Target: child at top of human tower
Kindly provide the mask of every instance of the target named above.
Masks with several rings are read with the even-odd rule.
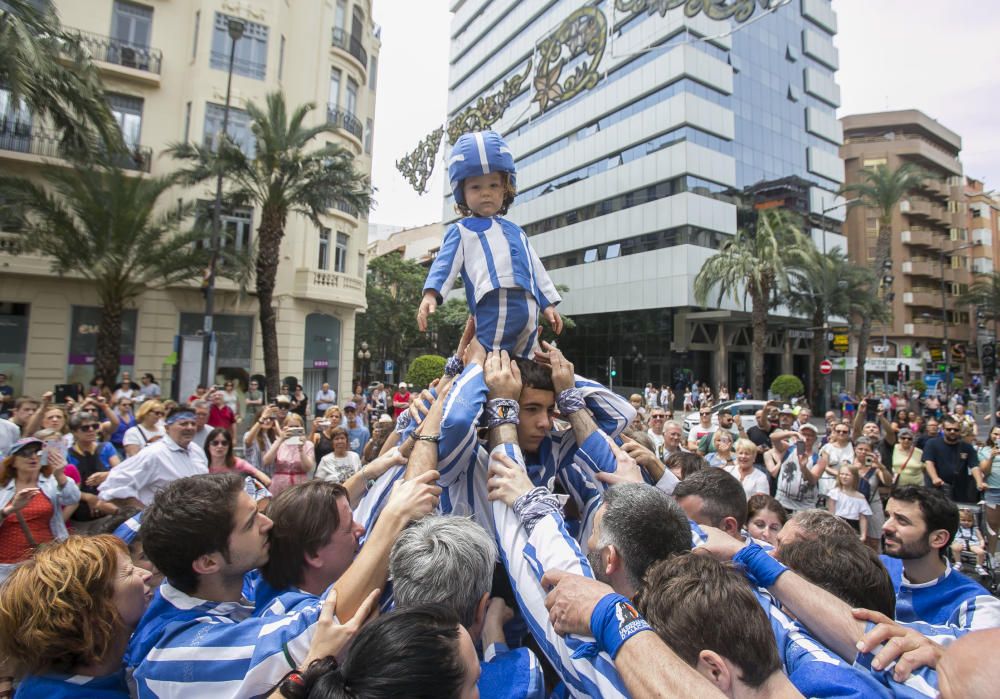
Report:
[[[465,217],[449,227],[424,284],[424,294],[417,315],[419,329],[426,332],[428,315],[434,312],[461,272],[470,312],[475,319],[477,340],[488,350],[505,350],[515,357],[531,357],[539,345],[539,315],[543,315],[557,335],[562,331],[562,320],[555,307],[562,299],[522,229],[500,215],[506,214],[515,196],[515,164],[511,151],[501,136],[493,130],[463,134],[455,143],[449,162],[449,178],[457,209]]]

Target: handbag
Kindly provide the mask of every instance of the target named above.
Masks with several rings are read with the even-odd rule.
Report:
[[[29,528],[21,512],[16,512],[15,515],[18,522],[27,540],[32,551],[38,547],[38,544],[31,533]]]

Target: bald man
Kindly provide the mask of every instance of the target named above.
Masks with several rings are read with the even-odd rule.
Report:
[[[940,694],[941,699],[991,699],[997,696],[997,688],[1000,684],[1000,664],[988,661],[1000,644],[1000,629],[990,629],[971,633],[949,645],[938,663],[937,668]]]

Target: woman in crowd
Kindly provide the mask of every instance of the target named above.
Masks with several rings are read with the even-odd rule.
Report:
[[[386,440],[393,430],[393,422],[390,416],[386,414],[382,414],[373,424],[372,437],[365,446],[362,457],[363,463],[367,463],[375,459],[381,452]]]
[[[132,387],[131,379],[125,374],[118,387],[114,392],[112,396],[112,402],[117,403],[126,398],[132,400],[137,393]]]
[[[322,418],[313,421],[313,433],[310,438],[314,446],[315,456],[317,463],[327,455],[333,452],[332,435],[334,429],[343,426],[344,420],[340,406],[331,406],[325,412]]]
[[[747,530],[752,538],[767,542],[773,546],[777,544],[777,535],[783,527],[787,520],[786,512],[780,503],[769,495],[758,493],[748,499],[748,507]]]
[[[251,379],[249,382],[249,388],[244,397],[244,411],[245,429],[249,429],[257,420],[263,409],[263,393],[260,389],[259,384],[257,380]]]
[[[816,429],[812,424],[807,422],[801,426],[789,458],[786,458],[776,476],[776,499],[786,510],[795,511],[816,508],[818,500],[818,483],[823,471],[817,450],[818,436]]]
[[[303,425],[308,412],[309,399],[304,392],[303,387],[299,384],[292,395],[292,403],[291,412],[300,416],[303,421]]]
[[[239,420],[240,416],[238,407],[239,403],[239,397],[232,380],[227,380],[224,384],[223,389],[219,392],[222,394],[225,406],[231,410],[234,416]]]
[[[373,388],[369,397],[369,410],[373,423],[377,423],[381,416],[387,412],[387,402],[388,398],[384,386],[380,383]]]
[[[874,443],[868,437],[859,437],[855,446],[855,460],[854,467],[857,471],[859,478],[858,491],[867,499],[871,512],[868,523],[866,544],[877,552],[881,551],[882,528],[885,521],[884,511],[879,491],[879,486],[892,486],[892,473],[886,466],[882,464]]]
[[[827,510],[849,524],[860,536],[862,542],[867,543],[869,522],[872,512],[867,497],[858,491],[860,480],[858,470],[852,465],[845,464],[839,469],[837,479],[837,486],[830,491],[827,496]]]
[[[479,696],[477,685],[480,669],[473,641],[454,613],[439,605],[418,605],[411,608],[396,610],[371,622],[360,631],[353,641],[341,665],[332,657],[313,663],[299,682],[284,682],[272,697],[287,697],[295,699],[341,699],[345,697],[362,697],[366,699],[395,699],[400,696],[415,699],[468,699]]]
[[[50,403],[53,394],[49,392],[43,395],[41,408],[36,411],[24,426],[23,433],[29,435],[35,434],[38,430],[51,430],[59,433],[59,439],[63,440],[65,448],[69,448],[74,441],[68,427],[69,418],[66,409],[60,405],[54,405]]]
[[[136,424],[125,432],[122,441],[126,458],[133,456],[146,446],[162,438],[166,433],[161,423],[166,413],[163,404],[158,400],[153,399],[143,402],[136,414]]]
[[[209,473],[215,473],[235,471],[252,477],[261,482],[265,487],[270,486],[271,480],[266,474],[254,467],[250,463],[243,459],[235,456],[233,449],[233,443],[229,431],[222,428],[216,428],[206,437],[205,450],[208,460]]]
[[[990,431],[987,443],[978,450],[979,463],[973,470],[973,476],[985,502],[985,513],[990,532],[987,550],[992,553],[996,551],[997,536],[995,532],[1000,531],[1000,425],[995,425]]]
[[[264,455],[268,453],[272,446],[281,435],[281,428],[276,419],[277,410],[273,405],[263,409],[257,421],[252,424],[243,437],[246,461],[259,470],[269,474],[273,472],[273,467],[269,467],[264,464]]]
[[[159,400],[162,393],[161,388],[155,379],[154,375],[147,372],[142,375],[141,380],[141,386],[136,400],[143,402],[150,400]]]
[[[359,455],[349,449],[349,438],[346,429],[338,426],[331,429],[331,437],[332,451],[320,460],[315,473],[316,478],[338,483],[343,483],[361,469],[361,461]]]
[[[100,431],[96,417],[90,413],[77,413],[70,421],[70,427],[74,436],[74,444],[67,454],[67,459],[79,472],[80,502],[71,515],[71,520],[74,531],[80,533],[91,531],[104,516],[114,513],[118,509],[112,503],[100,500],[97,495],[99,487],[106,479],[111,469],[120,463],[120,458],[111,443],[99,441]]]
[[[111,391],[104,381],[103,377],[95,376],[90,383],[90,388],[88,392],[88,396],[94,398],[103,397],[106,401],[111,402],[112,396]]]
[[[32,438],[22,438],[8,448],[6,456],[0,464],[0,580],[4,580],[17,565],[30,557],[37,546],[50,541],[65,539],[68,535],[62,512],[62,507],[76,504],[80,499],[80,492],[76,484],[64,474],[65,461],[59,452],[49,451],[48,464],[42,467],[40,455],[44,444],[39,440]]]
[[[845,421],[839,421],[833,425],[830,441],[821,448],[819,462],[823,467],[822,474],[818,482],[819,497],[824,498],[836,485],[837,474],[841,465],[848,465],[854,462],[854,447],[851,441],[849,424]],[[822,501],[818,505],[823,506]]]
[[[304,437],[303,419],[296,413],[290,413],[286,418],[284,428],[262,459],[264,467],[273,467],[272,483],[270,487],[272,494],[276,496],[289,486],[309,479],[316,466],[314,455],[314,445]]]
[[[90,537],[74,536],[63,542],[44,548],[31,560],[18,567],[6,582],[0,602],[0,650],[26,675],[18,688],[18,697],[105,698],[129,697],[122,660],[131,634],[149,603],[148,572],[133,565],[125,544],[113,536],[104,534]]]
[[[896,443],[893,448],[892,462],[893,482],[895,486],[911,485],[918,486],[924,486],[924,470],[922,450],[915,446],[914,433],[907,427],[898,431]]]
[[[735,455],[733,451],[733,438],[731,433],[726,430],[720,429],[716,429],[712,435],[712,442],[713,450],[705,457],[708,464],[713,467],[725,468],[735,463]]]
[[[768,479],[766,475],[754,467],[754,463],[757,453],[756,445],[750,439],[741,438],[736,441],[735,445],[736,459],[734,464],[724,469],[740,481],[748,498],[757,493],[770,494]]]
[[[119,424],[110,435],[109,440],[118,452],[120,456],[125,456],[123,441],[126,431],[137,424],[136,418],[132,411],[133,409],[133,401],[131,397],[122,396],[116,403],[114,411],[119,420]]]

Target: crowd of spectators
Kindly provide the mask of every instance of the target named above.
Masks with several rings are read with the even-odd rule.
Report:
[[[199,392],[182,405],[124,379],[117,389],[58,406],[50,395],[12,400],[11,420],[0,420],[0,676],[0,692],[23,697],[719,697],[992,697],[1000,679],[1000,668],[987,660],[1000,637],[1000,602],[989,591],[1000,504],[1000,427],[977,444],[962,413],[943,413],[932,422],[863,405],[846,420],[831,411],[818,429],[807,410],[768,402],[748,429],[725,411],[712,420],[710,391],[689,391],[681,398],[705,413],[688,435],[673,417],[671,392],[649,386],[639,405],[576,373],[568,357],[545,343],[532,361],[485,350],[469,330],[440,378],[424,391],[374,386],[341,402],[327,384],[310,400],[297,386],[267,403],[256,385],[244,406],[231,402],[232,384]]]

